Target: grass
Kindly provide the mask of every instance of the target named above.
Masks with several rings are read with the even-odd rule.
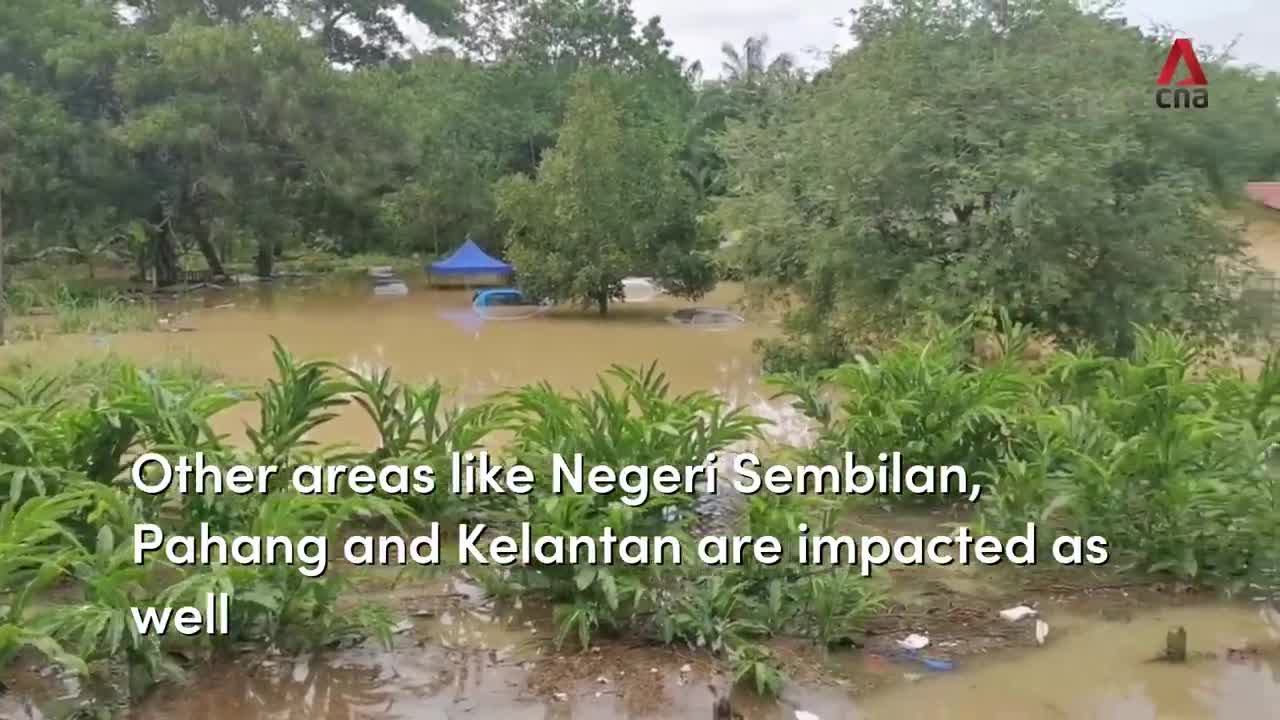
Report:
[[[17,340],[36,340],[52,335],[86,334],[101,335],[154,330],[159,326],[160,313],[152,303],[145,301],[133,301],[120,296],[99,297],[87,300],[80,300],[70,296],[63,296],[56,304],[39,306],[44,313],[15,318],[10,327],[9,338]]]

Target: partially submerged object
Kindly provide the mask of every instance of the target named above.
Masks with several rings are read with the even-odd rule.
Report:
[[[1011,622],[1017,622],[1028,617],[1033,617],[1037,615],[1037,611],[1030,607],[1023,605],[1006,609],[999,612],[1000,616],[1005,620]]]
[[[428,269],[432,285],[469,287],[501,285],[507,283],[514,272],[512,266],[490,256],[469,238],[449,257],[431,264]]]
[[[651,278],[641,277],[629,277],[622,280],[624,303],[644,303],[654,301],[661,293],[661,289]]]
[[[1175,628],[1171,628],[1166,635],[1166,645],[1163,659],[1169,662],[1180,663],[1187,661],[1187,633],[1184,627],[1180,626]]]
[[[544,313],[552,307],[549,302],[532,302],[519,290],[512,287],[477,291],[473,297],[473,307],[478,315],[486,319],[523,319]]]
[[[907,637],[897,641],[899,646],[907,650],[913,651],[923,649],[931,643],[928,637],[920,634],[910,634]]]
[[[397,280],[390,282],[381,282],[374,285],[374,294],[377,296],[403,296],[408,295],[409,291],[406,283]]]
[[[668,322],[696,329],[711,330],[722,330],[734,328],[742,325],[746,321],[741,316],[726,310],[711,308],[686,308],[673,312],[668,318]]]

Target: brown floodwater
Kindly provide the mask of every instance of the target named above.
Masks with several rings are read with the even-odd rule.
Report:
[[[154,693],[130,715],[135,720],[450,720],[456,718],[502,718],[514,720],[708,720],[712,699],[708,683],[724,687],[726,678],[707,675],[704,666],[676,665],[684,658],[648,651],[587,653],[571,672],[557,671],[550,681],[538,675],[540,666],[556,664],[538,624],[517,610],[496,611],[480,603],[415,621],[390,652],[365,647],[301,657],[246,658],[201,671],[183,685],[167,686]],[[1280,713],[1280,626],[1267,623],[1256,609],[1241,605],[1206,605],[1151,612],[1124,622],[1045,612],[1053,627],[1046,645],[960,661],[950,673],[929,672],[913,665],[881,662],[874,671],[858,651],[831,657],[829,664],[848,669],[850,679],[871,672],[895,675],[886,688],[858,697],[841,684],[788,684],[777,703],[766,703],[736,692],[735,705],[745,720],[1276,720]],[[1171,626],[1186,627],[1192,659],[1180,665],[1151,661]],[[53,720],[16,692],[0,697],[0,717],[15,720]],[[1259,652],[1233,658],[1230,650],[1249,647]]]
[[[164,308],[172,314],[160,331],[98,336],[53,336],[37,342],[18,343],[0,350],[0,358],[28,358],[40,364],[113,352],[142,364],[191,362],[214,369],[229,379],[256,383],[274,375],[271,336],[300,358],[331,360],[368,374],[390,368],[397,379],[415,382],[438,380],[451,389],[457,402],[472,402],[508,387],[543,381],[563,389],[593,386],[598,375],[614,364],[636,367],[656,361],[677,393],[710,388],[738,400],[757,397],[758,362],[751,349],[754,339],[772,331],[772,325],[745,312],[746,323],[690,325],[671,322],[671,314],[691,308],[732,309],[742,298],[741,286],[726,283],[696,303],[663,296],[650,302],[614,304],[606,316],[569,306],[524,319],[484,318],[471,307],[471,291],[431,289],[422,273],[403,274],[401,286],[380,286],[364,275],[320,276],[291,282],[252,284],[187,298]],[[372,441],[372,430],[354,409],[315,433],[316,441]],[[221,419],[219,430],[232,433],[255,418],[256,410],[246,403]]]

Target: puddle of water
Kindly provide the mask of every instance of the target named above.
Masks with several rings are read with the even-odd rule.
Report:
[[[735,706],[746,720],[792,720],[800,710],[822,720],[1280,720],[1280,657],[1275,630],[1262,623],[1256,610],[1234,605],[1208,605],[1154,612],[1129,622],[1112,622],[1045,611],[1055,630],[1047,646],[961,661],[954,672],[928,673],[911,666],[891,664],[880,670],[896,674],[919,673],[920,677],[856,699],[840,686],[789,686],[778,703],[765,703],[736,692]],[[421,642],[404,641],[391,653],[365,648],[261,662],[229,662],[198,673],[187,686],[165,688],[148,699],[132,716],[138,720],[426,720],[464,718],[611,720],[704,720],[710,713],[711,695],[705,678],[680,674],[678,654],[647,653],[621,659],[607,653],[583,656],[574,675],[557,680],[560,696],[538,697],[528,690],[534,666],[549,662],[531,638],[521,613],[472,609],[419,622],[416,632]],[[1192,653],[1207,656],[1181,665],[1150,662],[1171,626],[1186,626]],[[0,699],[0,716],[32,720],[46,719],[11,696]],[[1246,643],[1262,653],[1236,662],[1226,660],[1226,650]],[[865,658],[854,652],[847,661],[860,667]]]
[[[1030,718],[1078,720],[1280,720],[1280,660],[1275,639],[1254,610],[1237,606],[1207,606],[1157,611],[1124,623],[1046,613],[1053,630],[1046,645],[994,662],[980,662],[951,673],[926,675],[922,680],[862,700],[859,710],[813,709],[823,720],[897,720],[908,717],[920,720],[1026,720]],[[1162,649],[1166,631],[1174,625],[1187,627],[1190,651],[1216,653],[1220,658],[1195,660],[1181,666],[1147,661]],[[1229,647],[1238,647],[1244,641],[1264,650],[1265,655],[1236,664],[1222,659]]]

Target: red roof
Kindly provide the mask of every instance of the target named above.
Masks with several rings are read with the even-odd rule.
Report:
[[[1270,208],[1280,210],[1280,182],[1255,182],[1246,184],[1246,191],[1250,198],[1263,205]]]

